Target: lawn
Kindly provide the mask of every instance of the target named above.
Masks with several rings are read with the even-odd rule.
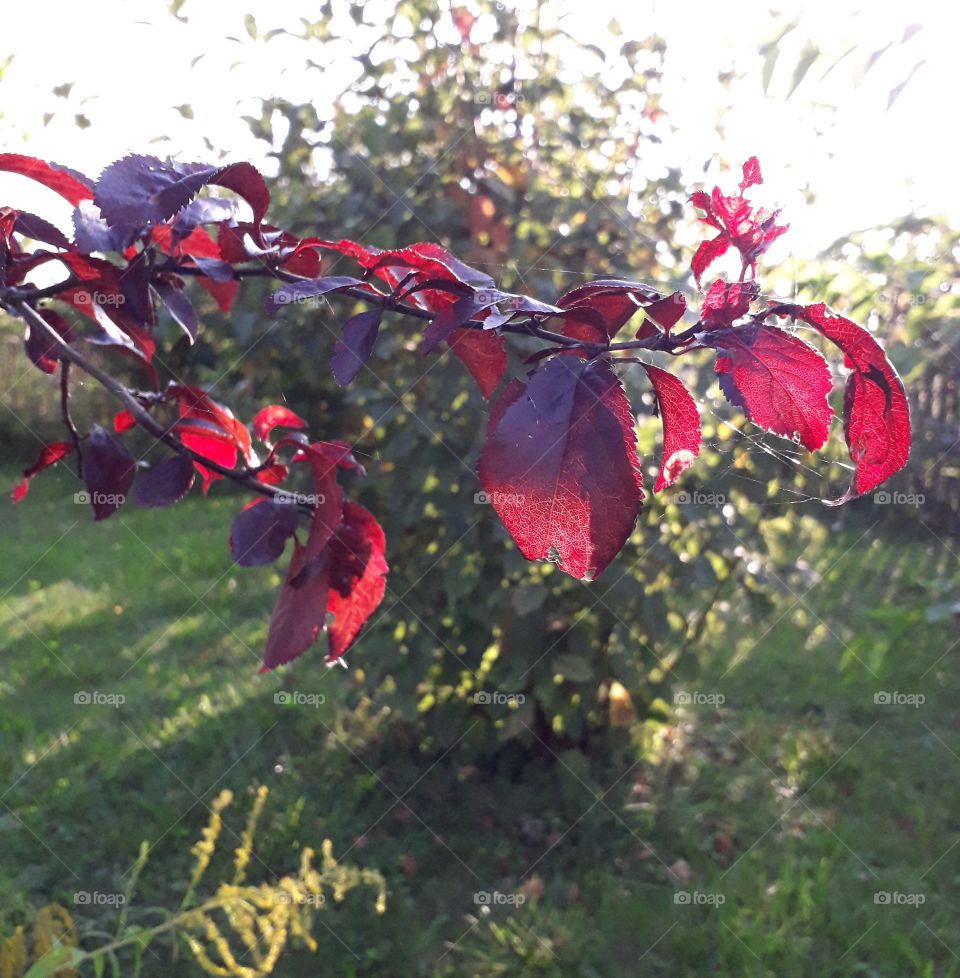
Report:
[[[87,928],[114,929],[117,907],[104,902],[77,906],[76,893],[120,893],[143,839],[153,847],[130,915],[179,904],[209,803],[225,787],[239,797],[224,819],[226,847],[236,846],[253,793],[261,783],[271,787],[253,868],[263,877],[295,870],[301,848],[329,837],[345,861],[382,871],[388,882],[387,911],[376,915],[372,890],[359,889],[323,913],[318,956],[291,950],[280,963],[279,975],[472,975],[948,976],[960,973],[960,930],[953,898],[959,874],[960,679],[953,667],[956,617],[937,610],[960,597],[960,568],[952,548],[918,520],[872,525],[860,511],[831,529],[810,509],[768,521],[755,592],[720,603],[677,667],[667,721],[618,754],[510,754],[478,767],[457,741],[425,747],[370,700],[351,711],[339,704],[362,681],[363,642],[350,657],[350,669],[325,670],[317,657],[302,660],[286,677],[256,675],[277,572],[232,567],[225,547],[227,528],[240,503],[225,492],[163,512],[126,510],[100,525],[74,499],[68,472],[45,473],[15,509],[3,503],[0,581],[0,934],[9,932],[44,902],[59,901]],[[744,628],[744,602],[766,602],[763,629]],[[146,975],[171,974],[166,947],[143,960]],[[301,693],[301,703],[276,702],[283,691]],[[194,973],[181,957],[177,975]]]

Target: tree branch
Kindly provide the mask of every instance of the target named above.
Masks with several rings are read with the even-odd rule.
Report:
[[[35,328],[44,333],[62,360],[73,363],[115,395],[136,420],[138,424],[158,441],[165,444],[178,454],[183,455],[254,493],[267,497],[288,499],[295,494],[261,483],[248,471],[241,472],[225,467],[185,446],[171,431],[160,424],[149,414],[129,389],[120,381],[100,368],[62,338],[34,308],[20,300],[9,303],[9,308]],[[305,513],[313,513],[313,507],[304,503],[296,503]]]

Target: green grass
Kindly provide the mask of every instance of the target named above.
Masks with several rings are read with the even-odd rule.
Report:
[[[851,523],[833,532],[807,514],[768,523],[753,586],[719,606],[676,670],[675,691],[693,699],[627,751],[592,756],[510,753],[480,764],[455,740],[428,748],[363,695],[356,671],[324,670],[317,655],[298,663],[285,678],[255,674],[277,573],[233,568],[224,541],[240,500],[221,491],[163,512],[124,510],[109,522],[93,524],[67,472],[44,473],[18,507],[3,505],[0,580],[0,934],[45,902],[58,899],[88,924],[110,929],[116,916],[110,907],[74,908],[74,892],[117,893],[143,838],[153,845],[138,903],[174,909],[189,873],[190,852],[215,794],[226,786],[245,799],[260,782],[272,787],[254,868],[266,875],[294,870],[300,849],[329,836],[348,861],[383,871],[390,886],[387,914],[374,916],[372,894],[358,891],[324,916],[319,957],[292,951],[279,967],[282,975],[483,975],[946,976],[960,973],[960,926],[956,919],[960,680],[953,666],[954,621],[925,621],[927,607],[960,592],[957,558],[920,523],[895,532]],[[283,688],[326,696],[318,707],[278,706],[273,695]],[[922,906],[875,904],[877,892],[923,894]],[[920,707],[874,703],[880,691],[924,695]],[[117,706],[74,703],[81,691],[125,698]],[[225,840],[235,845],[246,804],[226,816]],[[164,951],[146,956],[145,974],[170,974]],[[496,891],[514,901],[481,909],[474,894]],[[350,664],[363,665],[362,643]]]

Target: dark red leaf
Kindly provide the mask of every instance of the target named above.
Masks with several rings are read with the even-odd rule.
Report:
[[[53,341],[38,329],[36,330],[28,324],[24,342],[26,355],[39,369],[48,374],[54,373],[57,367],[58,353]],[[42,318],[65,340],[69,342],[71,335],[70,325],[56,311],[49,309],[36,310]]]
[[[494,409],[479,467],[481,485],[526,559],[553,559],[565,572],[583,580],[597,577],[621,548],[633,529],[643,496],[633,417],[624,391],[609,365],[602,361],[586,362],[575,357],[556,357],[536,370],[519,393],[514,385],[509,385],[504,395],[511,403]]]
[[[351,382],[372,354],[379,332],[382,314],[380,309],[369,309],[352,316],[344,325],[342,329],[341,340],[337,342],[331,361],[331,368],[336,382],[340,388]]]
[[[280,405],[270,405],[258,411],[253,420],[252,425],[255,436],[262,442],[269,444],[269,436],[273,429],[278,426],[288,428],[301,429],[306,427],[306,422],[287,407]]]
[[[772,308],[768,314],[797,318],[811,325],[843,351],[846,365],[851,372],[846,385],[844,401],[844,431],[850,457],[856,467],[850,488],[839,502],[869,492],[903,467],[909,457],[911,438],[909,407],[903,385],[879,343],[867,330],[820,303],[812,305],[783,305]]]
[[[716,368],[722,389],[729,402],[741,408],[752,421],[766,430],[796,441],[811,451],[820,448],[827,438],[832,412],[827,399],[832,386],[830,371],[822,356],[805,342],[774,327],[751,325],[735,329],[719,328],[703,334],[700,342],[717,350]]]
[[[88,178],[68,168],[23,155],[10,153],[0,153],[0,170],[16,173],[22,175],[42,184],[57,193],[75,206],[83,200],[93,198],[93,184]]]
[[[298,511],[296,506],[289,502],[279,502],[272,500],[263,500],[239,513],[231,525],[229,544],[234,561],[241,566],[252,567],[274,562],[283,552],[287,540],[296,530],[298,522]]]
[[[119,509],[124,502],[136,475],[136,465],[118,436],[95,424],[89,433],[83,459],[83,476],[96,521],[106,519]]]
[[[374,517],[361,505],[349,501],[344,504],[343,522],[329,544],[329,589],[326,609],[334,616],[328,627],[329,643],[328,660],[336,660],[343,655],[355,639],[360,629],[380,603],[385,591],[388,568],[385,558],[385,537],[382,529]]]
[[[557,300],[557,306],[565,310],[563,331],[565,335],[592,342],[603,342],[612,339],[641,306],[656,300],[658,293],[642,283],[611,279],[585,283],[567,292]]]
[[[23,478],[13,490],[11,496],[14,503],[19,502],[27,493],[30,480],[38,473],[59,461],[72,451],[74,447],[72,443],[61,441],[57,441],[44,446],[36,461],[23,471]]]
[[[268,671],[297,658],[312,645],[324,627],[327,609],[328,577],[325,566],[319,566],[297,588],[292,584],[293,578],[302,577],[307,561],[305,548],[294,538],[294,550],[272,612],[261,672]]]
[[[174,457],[164,459],[138,473],[132,496],[135,505],[148,508],[163,507],[177,502],[184,497],[193,484],[195,476],[194,465],[190,457],[179,455]]]
[[[481,317],[484,310],[488,309],[500,298],[506,297],[506,294],[489,289],[474,292],[458,299],[429,323],[424,332],[420,348],[420,354],[428,354],[441,342],[448,339],[455,330],[471,319]]]
[[[685,313],[686,307],[686,301],[684,296],[680,291],[676,291],[670,295],[657,300],[646,306],[644,310],[647,317],[655,322],[667,335]]]
[[[675,376],[655,366],[644,364],[644,368],[654,388],[663,429],[663,459],[654,492],[658,492],[674,483],[683,471],[690,467],[699,453],[701,442],[701,427],[699,414],[695,401],[683,383]]]

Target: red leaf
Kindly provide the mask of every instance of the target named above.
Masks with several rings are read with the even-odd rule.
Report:
[[[327,609],[334,617],[328,627],[329,643],[328,661],[340,658],[353,642],[361,628],[380,603],[385,592],[388,568],[385,558],[385,537],[382,529],[374,517],[361,505],[348,501],[343,507],[343,521],[329,545],[329,573],[330,587],[327,600]]]
[[[301,429],[306,427],[306,422],[287,407],[280,405],[270,405],[258,411],[253,420],[252,425],[255,436],[262,442],[269,444],[269,437],[274,427],[280,426],[288,428]]]
[[[563,571],[583,580],[596,578],[619,551],[632,531],[643,497],[633,418],[623,388],[607,362],[587,362],[575,357],[555,357],[536,370],[524,386],[509,385],[492,413],[479,466],[480,481],[489,499],[526,559],[554,559]]]
[[[35,462],[23,471],[23,478],[12,491],[11,496],[13,503],[19,502],[27,493],[30,480],[38,473],[59,461],[72,451],[74,447],[72,443],[61,441],[46,444]]]
[[[493,278],[485,273],[466,265],[441,246],[431,242],[419,242],[403,248],[379,252],[365,267],[375,269],[397,265],[410,267],[431,276],[451,279],[485,288],[491,288],[495,285]]]
[[[658,411],[662,421],[664,446],[662,464],[653,492],[659,492],[675,482],[683,471],[690,467],[699,453],[701,442],[701,427],[699,414],[695,401],[683,383],[675,376],[660,368],[643,364],[656,393]]]
[[[827,399],[832,386],[830,371],[822,356],[805,342],[774,327],[751,325],[735,329],[725,328],[712,330],[701,338],[702,343],[718,350],[716,368],[722,389],[729,402],[742,408],[751,420],[766,430],[797,441],[811,451],[819,449],[827,438],[832,412]]]
[[[465,365],[477,384],[484,398],[488,399],[496,388],[507,367],[507,358],[504,338],[491,332],[468,329],[458,329],[448,338],[448,344],[453,354]]]
[[[93,186],[90,180],[77,172],[53,163],[49,163],[24,155],[9,153],[0,153],[0,169],[22,175],[42,184],[57,193],[75,206],[84,200],[93,198]]]
[[[704,298],[701,310],[701,319],[704,327],[708,329],[730,326],[748,312],[751,304],[759,295],[759,285],[755,282],[742,282],[729,283],[722,279],[716,279],[709,288]]]
[[[743,178],[739,185],[742,193],[751,186],[762,184],[762,177],[758,160],[756,156],[752,156],[744,163],[742,168]]]
[[[164,395],[169,399],[176,400],[179,405],[180,417],[186,419],[197,419],[220,430],[239,451],[245,460],[253,464],[254,460],[250,436],[245,427],[237,420],[229,409],[213,400],[200,388],[189,385],[170,383]]]
[[[122,410],[115,414],[113,424],[114,430],[117,434],[121,434],[126,431],[134,427],[137,423],[136,419],[130,411]]]
[[[297,658],[315,641],[324,626],[327,610],[328,576],[326,566],[319,567],[297,587],[292,584],[293,580],[302,576],[307,561],[305,548],[294,537],[294,551],[272,612],[261,672],[268,671]]]
[[[847,367],[852,371],[846,385],[844,401],[844,431],[850,457],[857,467],[850,488],[838,503],[869,492],[903,467],[909,455],[911,440],[909,407],[903,385],[880,345],[867,330],[818,303],[811,306],[785,305],[772,308],[768,314],[800,319],[812,326],[844,352]]]
[[[703,273],[710,264],[731,246],[739,250],[744,272],[748,269],[755,274],[756,261],[772,242],[787,230],[788,226],[775,224],[780,210],[769,212],[761,208],[754,209],[741,193],[748,187],[761,182],[759,164],[754,156],[744,164],[740,196],[725,197],[717,186],[710,195],[700,191],[691,195],[691,202],[706,213],[701,221],[720,232],[717,237],[701,244],[693,259],[692,268],[698,284]]]
[[[706,269],[718,258],[725,254],[729,247],[729,239],[722,234],[701,243],[691,262],[691,267],[698,286]]]

